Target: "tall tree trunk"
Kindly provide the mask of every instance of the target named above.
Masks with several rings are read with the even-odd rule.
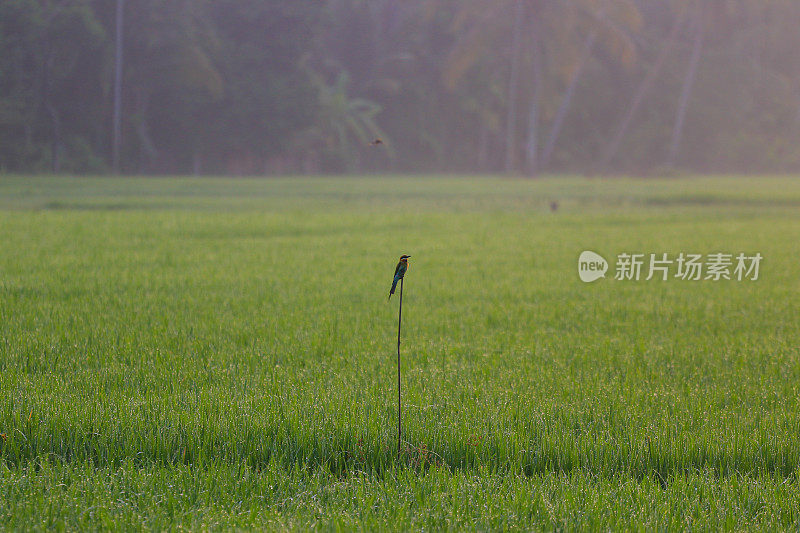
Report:
[[[540,105],[543,89],[542,47],[542,41],[538,19],[534,19],[532,26],[534,35],[534,41],[532,53],[533,87],[533,92],[530,106],[526,150],[526,171],[529,177],[537,177],[539,170],[539,125]]]
[[[550,130],[547,141],[541,155],[540,165],[544,170],[548,166],[559,135],[568,112],[573,97],[585,65],[588,60],[597,38],[598,32],[593,30],[587,37],[584,43],[583,49],[578,63],[566,89]]]
[[[692,52],[684,79],[673,129],[671,142],[668,154],[667,161],[668,166],[673,166],[676,164],[682,135],[684,121],[687,111],[690,97],[698,65],[702,54],[704,37],[705,14],[703,5],[701,3],[698,7],[695,21],[696,29]]]
[[[138,89],[136,97],[137,110],[136,113],[136,132],[139,139],[140,147],[140,172],[145,173],[152,171],[154,167],[158,154],[158,152],[151,138],[147,121],[147,117],[149,104],[149,95],[146,89]]]
[[[522,0],[516,0],[515,15],[513,30],[510,73],[508,91],[507,125],[506,140],[505,173],[513,173],[515,165],[516,137],[516,109],[518,88],[519,68],[521,56],[521,44],[524,7]]]
[[[25,143],[25,152],[30,153],[33,149],[33,130],[32,121],[26,121],[23,126],[24,135]]]
[[[199,176],[202,171],[202,155],[199,147],[199,143],[195,142],[192,153],[192,167],[194,176]]]
[[[623,139],[637,111],[659,74],[667,57],[675,46],[679,32],[686,18],[684,9],[677,15],[666,41],[649,71],[639,86],[634,96],[617,128],[614,136],[608,145],[600,161],[599,166],[600,171],[606,171],[609,164],[616,155]]]
[[[45,106],[51,119],[52,125],[51,156],[51,170],[55,173],[60,172],[61,155],[62,149],[61,120],[58,111],[49,99],[48,100],[45,105]]]
[[[121,99],[122,83],[123,61],[123,16],[124,0],[117,0],[116,5],[116,30],[115,63],[114,92],[113,115],[112,166],[114,174],[119,174],[120,168],[121,124]]]
[[[52,52],[52,47],[48,39],[45,45],[44,59],[42,65],[41,73],[42,77],[42,108],[46,111],[49,116],[51,124],[51,171],[57,174],[60,170],[60,158],[62,142],[62,137],[61,118],[57,108],[53,102],[54,86],[53,74],[55,59]]]
[[[485,122],[483,122],[480,127],[477,156],[477,166],[480,171],[483,172],[487,171],[489,131],[489,128]]]

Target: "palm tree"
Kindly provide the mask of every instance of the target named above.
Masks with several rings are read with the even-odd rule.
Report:
[[[321,76],[312,72],[311,77],[319,92],[320,119],[313,133],[321,141],[326,149],[336,154],[346,166],[348,170],[357,170],[359,165],[359,148],[368,145],[372,139],[377,137],[387,141],[386,136],[377,125],[376,118],[382,109],[380,105],[365,98],[351,97],[348,93],[350,78],[346,72],[340,71],[332,84],[327,84]],[[395,154],[390,143],[381,143],[391,158]]]

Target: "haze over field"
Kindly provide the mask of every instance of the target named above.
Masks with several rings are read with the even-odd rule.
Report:
[[[525,174],[566,171],[660,173],[676,168],[707,172],[797,171],[800,167],[800,32],[800,3],[788,0],[331,0],[308,2],[277,0],[4,0],[0,5],[0,171],[106,172],[170,174],[279,174],[286,173],[418,171]],[[377,136],[386,142],[378,147],[368,145]]]

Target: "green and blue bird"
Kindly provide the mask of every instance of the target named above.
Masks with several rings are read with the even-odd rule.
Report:
[[[389,300],[394,293],[398,282],[403,278],[409,266],[408,258],[410,258],[410,255],[402,255],[396,267],[393,280],[389,294]]]

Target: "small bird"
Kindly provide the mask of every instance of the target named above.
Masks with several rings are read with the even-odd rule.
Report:
[[[556,212],[559,208],[559,204],[558,201],[551,201],[550,204],[550,209],[552,212]]]
[[[383,144],[383,141],[379,138],[377,138],[375,139],[369,143],[370,145],[375,146]]]
[[[394,294],[398,281],[403,278],[409,266],[408,258],[410,258],[410,255],[402,255],[396,267],[394,276],[388,299]]]

